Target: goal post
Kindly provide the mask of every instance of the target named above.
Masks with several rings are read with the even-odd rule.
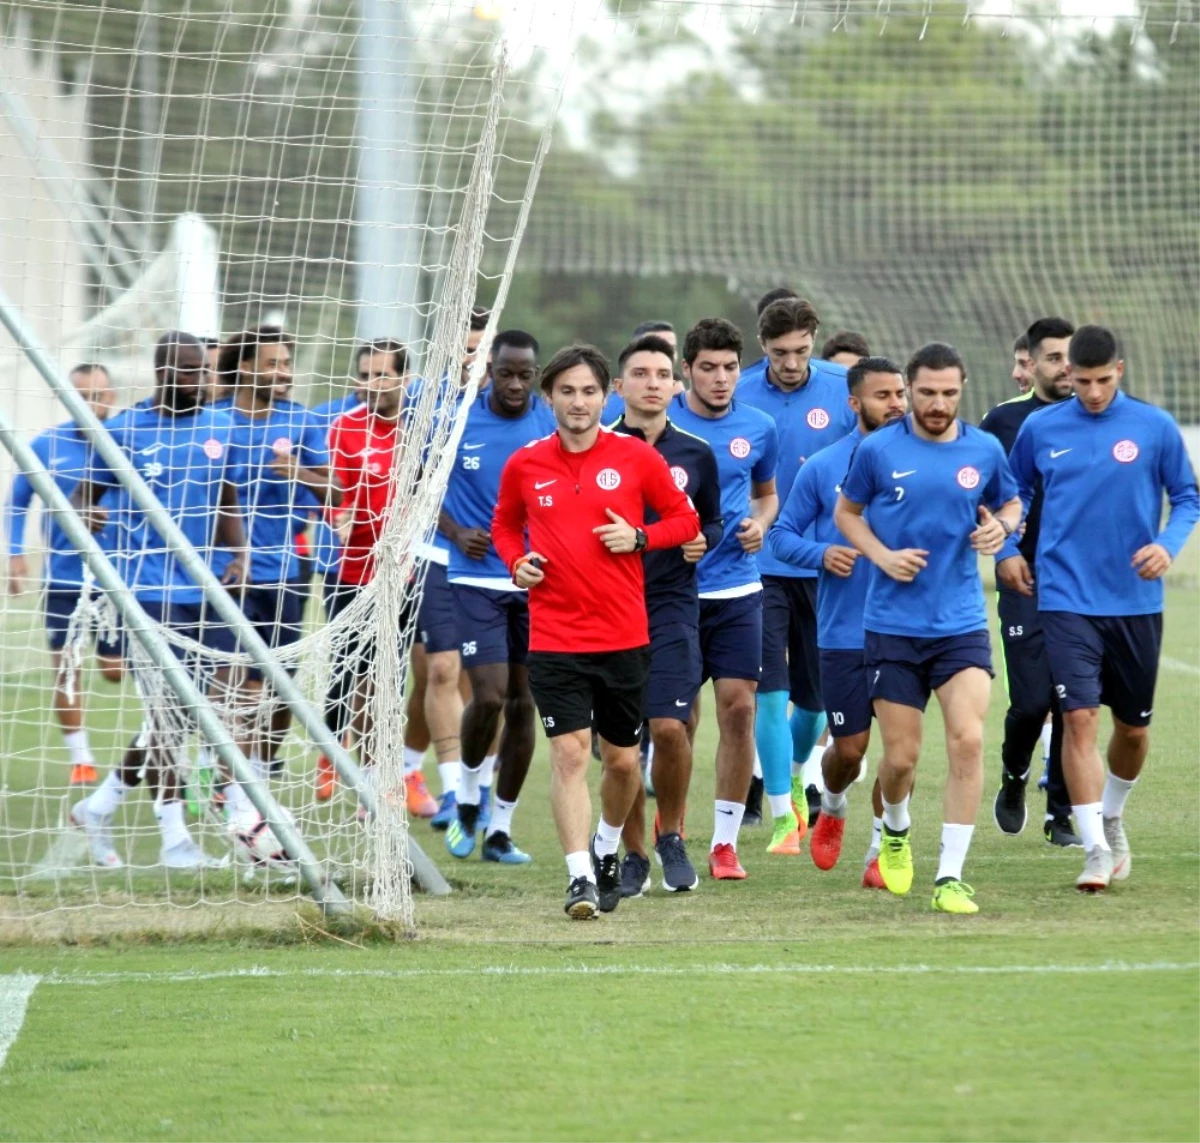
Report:
[[[340,889],[329,878],[301,836],[260,779],[158,629],[144,611],[38,457],[0,410],[0,441],[26,475],[58,524],[83,556],[87,566],[145,652],[185,708],[189,710],[205,738],[260,813],[299,870],[312,897],[323,909],[336,914],[349,912],[349,904]],[[0,294],[0,313],[7,312],[10,302]],[[163,515],[160,505],[147,514]]]
[[[197,551],[76,390],[59,372],[5,293],[0,290],[0,320],[118,480],[193,581],[200,586],[208,603],[237,635],[238,641],[281,699],[354,792],[368,815],[377,813],[375,791],[360,779],[358,766],[293,681],[209,566]],[[412,839],[408,844],[414,875],[421,888],[438,896],[450,893],[450,885]],[[59,506],[57,519],[78,549],[84,550],[77,540],[83,525],[68,504],[64,506],[68,521]],[[35,485],[41,497],[48,476],[42,468]],[[158,640],[153,658],[156,667],[162,668]],[[222,751],[230,746],[227,732],[220,733]],[[146,630],[147,619],[142,613],[136,631]],[[171,686],[176,689],[179,671],[173,669]],[[208,711],[209,725],[222,726]],[[19,467],[32,475],[27,454],[27,462]],[[109,582],[117,573],[109,565]],[[219,744],[209,736],[214,748]]]

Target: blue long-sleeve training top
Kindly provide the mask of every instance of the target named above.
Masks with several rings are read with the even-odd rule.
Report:
[[[1039,610],[1098,616],[1132,616],[1163,611],[1163,580],[1142,580],[1132,565],[1133,554],[1147,544],[1158,543],[1176,558],[1200,516],[1200,496],[1181,432],[1172,417],[1162,409],[1119,392],[1103,413],[1092,414],[1076,399],[1069,399],[1028,419],[1019,432],[1009,460],[1024,504],[1029,504],[1040,476],[1044,492],[1035,573]],[[1018,554],[1015,536],[996,559]],[[1166,527],[1162,526],[1164,492],[1172,506]]]

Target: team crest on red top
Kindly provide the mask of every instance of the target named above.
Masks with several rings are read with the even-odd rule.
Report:
[[[670,472],[676,486],[681,491],[687,488],[689,478],[686,469],[680,466],[671,466]]]
[[[822,408],[814,408],[808,412],[806,420],[809,426],[816,430],[821,430],[826,428],[830,423],[830,418],[828,413]]]
[[[746,438],[740,437],[735,437],[730,441],[729,448],[732,455],[739,459],[743,459],[749,456],[752,448],[751,444]]]
[[[1112,454],[1117,461],[1121,463],[1130,463],[1138,457],[1139,453],[1139,449],[1136,443],[1131,440],[1126,439],[1118,442],[1113,446]]]
[[[209,459],[216,460],[222,457],[224,450],[222,442],[214,438],[210,438],[203,443],[202,448],[203,452]]]
[[[957,472],[956,477],[957,483],[965,489],[973,489],[977,487],[980,482],[980,475],[977,469],[972,466],[965,466]]]
[[[617,470],[610,468],[605,468],[598,473],[596,479],[598,486],[602,489],[608,491],[612,491],[619,487],[621,480],[621,476]]]
[[[279,437],[272,444],[272,451],[278,455],[289,455],[292,450],[292,443],[290,439],[286,437]]]

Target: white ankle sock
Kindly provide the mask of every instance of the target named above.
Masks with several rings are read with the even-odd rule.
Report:
[[[517,805],[517,801],[508,802],[496,796],[493,802],[491,817],[488,829],[488,836],[498,833],[503,833],[511,837],[512,832],[511,825],[513,814]]]
[[[1107,818],[1118,818],[1122,816],[1127,799],[1137,780],[1125,780],[1111,773],[1107,775],[1102,801],[1102,817]]]
[[[967,854],[974,830],[974,825],[945,823],[942,829],[941,845],[938,870],[936,880],[947,878],[961,881],[964,862]]]
[[[714,814],[714,831],[711,846],[712,850],[721,844],[730,844],[736,852],[738,836],[745,808],[744,803],[719,800],[715,801]]]
[[[873,817],[873,822],[872,837],[870,847],[871,850],[878,852],[881,846],[882,823],[882,818],[878,817]]]
[[[768,794],[767,798],[771,815],[774,820],[792,812],[792,798],[790,792],[783,794]]]
[[[822,761],[826,746],[822,744],[817,744],[812,749],[808,758],[803,765],[802,770],[805,786],[815,786],[819,792],[824,790],[824,783]]]
[[[460,778],[461,760],[438,763],[438,772],[443,794],[454,792],[456,796]]]
[[[421,771],[424,757],[424,752],[405,746],[403,749],[403,769],[405,777],[411,773]]]
[[[63,741],[69,752],[73,765],[94,765],[94,758],[90,749],[87,731],[83,729],[63,734]]]
[[[493,785],[495,768],[497,763],[497,754],[490,754],[485,757],[480,767],[481,779],[481,785],[490,787]]]
[[[134,787],[125,786],[118,773],[114,770],[108,774],[102,782],[86,801],[87,809],[91,812],[103,817],[107,817],[114,813],[126,796]]]
[[[847,806],[847,798],[845,792],[835,793],[827,789],[822,792],[822,810],[831,816],[843,817]]]
[[[1104,835],[1102,820],[1102,802],[1097,802],[1072,806],[1080,836],[1086,853],[1096,847],[1107,850],[1111,848]]]
[[[155,813],[159,826],[164,850],[192,840],[184,821],[183,816],[184,805],[180,800],[158,804],[155,808]]]
[[[622,830],[622,825],[610,825],[601,815],[593,842],[596,854],[601,857],[617,853]]]
[[[910,828],[911,822],[909,811],[910,796],[906,796],[898,803],[892,804],[883,799],[883,821],[891,832],[899,832]]]
[[[480,794],[482,766],[474,769],[467,766],[464,761],[460,768],[457,799],[459,804],[479,805],[481,798]]]
[[[575,851],[565,855],[569,876],[572,880],[583,877],[594,884],[596,879],[590,853],[586,851]]]

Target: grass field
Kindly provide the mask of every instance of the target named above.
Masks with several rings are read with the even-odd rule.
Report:
[[[866,786],[854,787],[843,864],[821,875],[808,858],[767,858],[765,830],[743,831],[744,885],[703,882],[697,894],[676,898],[657,891],[592,924],[569,924],[560,911],[565,874],[548,812],[545,750],[540,751],[517,817],[517,836],[536,864],[516,870],[452,861],[424,825],[413,829],[459,890],[449,899],[418,901],[420,939],[396,945],[318,939],[298,925],[271,939],[235,925],[208,941],[125,939],[73,945],[0,947],[0,1058],[10,1029],[20,1029],[0,1067],[0,1139],[1196,1139],[1200,1134],[1200,957],[1198,953],[1200,608],[1193,583],[1171,589],[1151,760],[1126,815],[1136,865],[1131,879],[1100,898],[1080,898],[1070,887],[1081,857],[1045,847],[1035,820],[1019,839],[1001,837],[990,818],[1004,701],[998,685],[989,722],[989,783],[967,871],[982,911],[975,919],[937,916],[929,908],[945,764],[937,715],[931,712],[913,817],[917,884],[905,900],[858,888],[869,827]],[[689,821],[698,858],[710,826],[712,727],[704,722]],[[33,981],[24,1022],[14,1016]]]

